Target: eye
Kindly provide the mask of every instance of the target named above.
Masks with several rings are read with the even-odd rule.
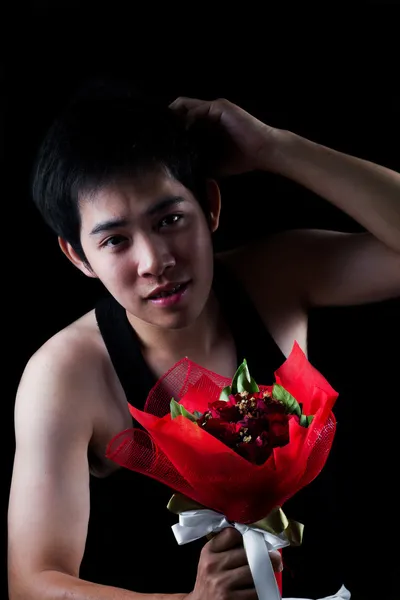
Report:
[[[159,227],[164,228],[162,227],[166,227],[177,224],[183,217],[183,215],[181,214],[170,214],[163,218],[159,223]]]
[[[119,235],[114,235],[116,236],[112,236],[107,239],[102,243],[102,247],[112,248],[110,249],[116,248],[122,244],[127,238],[124,237]]]

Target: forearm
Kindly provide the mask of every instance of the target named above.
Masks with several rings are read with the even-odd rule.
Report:
[[[277,138],[274,161],[276,172],[304,186],[345,212],[389,247],[400,253],[400,174],[377,164],[339,152],[318,144],[287,131],[279,131]]]
[[[56,571],[47,571],[41,573],[30,587],[20,595],[17,591],[15,594],[10,593],[10,600],[45,600],[64,600],[67,598],[70,600],[184,600],[188,594],[144,594],[113,587],[93,583]]]

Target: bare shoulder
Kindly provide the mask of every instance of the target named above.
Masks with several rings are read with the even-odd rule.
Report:
[[[126,424],[127,405],[123,401],[123,393],[97,327],[94,311],[91,311],[56,334],[38,349],[27,363],[18,388],[15,406],[15,423],[21,427],[20,436],[26,426],[30,427],[40,419],[41,427],[46,426],[50,436],[53,429],[60,436],[84,431],[87,438],[87,444],[93,464],[90,469],[94,472],[103,470],[105,466],[101,462],[108,441],[114,433],[123,429]],[[46,425],[42,421],[46,414]]]
[[[269,236],[265,239],[258,240],[218,255],[218,258],[230,268],[242,283],[255,305],[266,327],[285,356],[289,355],[295,339],[307,355],[308,312],[303,300],[301,284],[291,248],[291,231],[284,231]]]
[[[70,325],[56,334],[47,341],[35,352],[26,365],[18,387],[15,408],[17,425],[27,420],[26,415],[46,415],[49,420],[57,421],[61,418],[65,425],[72,419],[77,418],[81,424],[88,418],[88,403],[81,400],[86,397],[84,391],[99,361],[93,341],[88,331],[85,331],[85,320],[87,330],[87,317]],[[79,420],[75,410],[79,402]],[[37,417],[30,422],[36,423]],[[76,393],[79,388],[79,394]]]
[[[100,336],[96,333],[94,313],[91,311],[58,332],[50,338],[32,355],[25,368],[20,384],[23,385],[27,378],[35,382],[39,379],[45,378],[50,380],[55,377],[62,380],[72,374],[76,376],[90,374],[93,369],[98,367],[104,357],[101,351]]]

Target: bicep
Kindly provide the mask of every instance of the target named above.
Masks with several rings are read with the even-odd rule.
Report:
[[[89,473],[87,455],[89,432],[85,424],[67,414],[66,410],[56,411],[53,402],[44,401],[34,392],[27,397],[29,385],[29,380],[22,387],[17,398],[15,414],[16,449],[10,493],[8,520],[8,549],[10,586],[27,586],[34,576],[45,570],[58,570],[77,577],[85,547],[89,515]],[[42,395],[51,394],[52,390],[47,389]]]
[[[89,510],[88,467],[83,447],[79,444],[65,452],[62,461],[51,453],[59,453],[52,444],[43,443],[34,445],[24,442],[16,451],[10,495],[9,512],[9,527],[10,559],[14,569],[19,572],[34,573],[49,569],[61,570],[77,576],[85,545]]]
[[[349,233],[320,230],[296,230],[288,233],[291,252],[291,261],[294,268],[299,292],[306,307],[355,305],[386,300],[400,296],[400,254],[392,250],[368,232],[362,233]]]

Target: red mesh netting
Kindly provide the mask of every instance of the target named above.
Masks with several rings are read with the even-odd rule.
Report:
[[[290,356],[275,373],[275,379],[303,405],[303,414],[316,415],[308,428],[300,426],[293,416],[289,421],[290,443],[283,447],[274,448],[273,453],[263,465],[257,466],[246,460],[185,417],[170,418],[170,401],[172,397],[183,404],[190,412],[207,410],[208,403],[218,399],[221,391],[231,381],[201,367],[188,359],[183,359],[174,365],[157,383],[150,392],[143,411],[130,406],[130,413],[147,431],[133,428],[122,432],[112,439],[107,449],[107,457],[120,465],[152,477],[164,483],[173,490],[184,494],[203,505],[222,513],[230,520],[249,524],[264,517],[276,506],[281,506],[300,489],[312,481],[323,468],[332,445],[336,426],[335,417],[331,411],[338,394],[323,377],[309,362],[296,342]],[[259,385],[260,390],[271,389],[270,385]]]

